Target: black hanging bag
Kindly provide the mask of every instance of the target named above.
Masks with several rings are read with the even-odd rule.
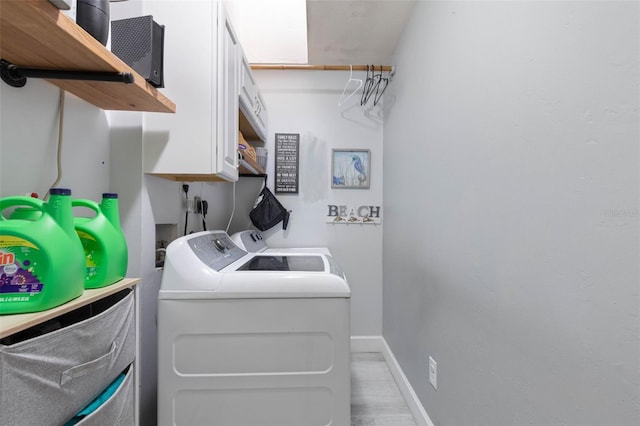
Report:
[[[267,230],[273,227],[282,221],[284,230],[287,229],[290,213],[277,199],[273,193],[265,185],[259,195],[260,199],[251,211],[249,215],[251,220],[255,227],[261,231]]]

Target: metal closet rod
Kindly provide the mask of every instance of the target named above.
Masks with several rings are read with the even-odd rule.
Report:
[[[310,70],[333,71],[347,71],[351,70],[358,71],[371,71],[372,65],[306,65],[282,64],[251,64],[251,68],[254,70]],[[393,66],[385,65],[373,65],[375,71],[393,72]]]

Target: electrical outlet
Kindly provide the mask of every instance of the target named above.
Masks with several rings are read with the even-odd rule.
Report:
[[[202,202],[201,197],[197,196],[195,196],[193,201],[194,203],[194,209],[193,209],[196,214],[201,214],[202,212]]]
[[[436,391],[437,389],[437,364],[435,360],[430,356],[428,357],[429,367],[428,365],[429,378],[429,382],[433,387]]]

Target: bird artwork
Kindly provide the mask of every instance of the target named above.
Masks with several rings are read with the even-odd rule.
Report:
[[[363,165],[359,156],[355,155],[352,158],[353,166],[355,169],[359,174],[357,178],[360,183],[366,181],[366,173],[364,169]]]
[[[369,188],[368,166],[369,158],[369,151],[334,151],[334,157],[332,183],[332,187],[359,188]]]

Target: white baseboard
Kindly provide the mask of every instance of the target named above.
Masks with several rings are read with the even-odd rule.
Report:
[[[406,402],[409,409],[415,421],[418,426],[434,426],[428,414],[422,405],[388,345],[382,336],[351,336],[351,352],[381,352],[396,383],[401,394]]]

